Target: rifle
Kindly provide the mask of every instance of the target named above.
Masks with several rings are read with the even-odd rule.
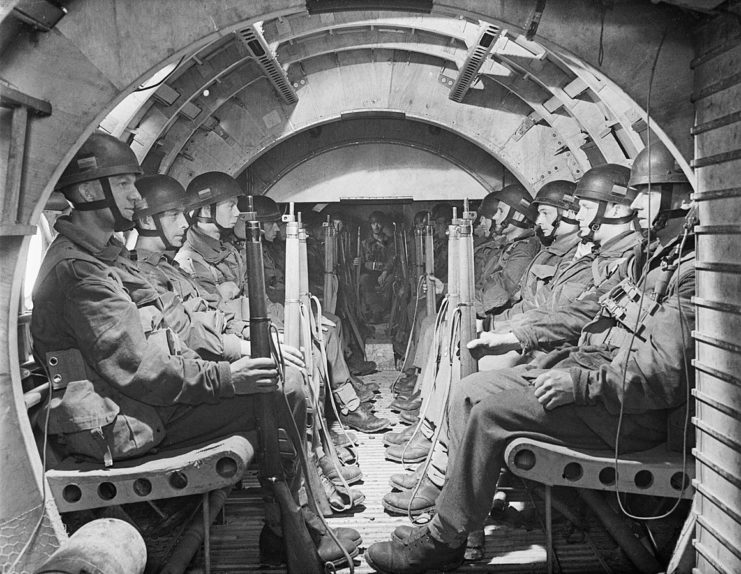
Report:
[[[362,260],[360,260],[361,252],[361,229],[358,225],[357,234],[357,247],[356,249],[357,257],[360,261],[359,260],[359,264],[355,268],[355,295],[356,299],[357,309],[360,310],[360,306],[361,302],[360,297],[360,280]]]
[[[435,316],[436,306],[435,285],[431,277],[434,273],[434,247],[433,230],[430,219],[430,215],[428,213],[428,221],[425,230],[425,268],[427,291],[426,300],[427,312],[427,316],[431,317]]]
[[[288,214],[283,216],[283,220],[286,224],[286,283],[284,313],[284,338],[286,343],[298,349],[301,347],[301,336],[300,281],[296,271],[300,266],[299,224],[294,217],[294,204],[290,202]],[[307,464],[305,479],[314,495],[311,501],[314,506],[318,506],[319,512],[323,515],[330,515],[332,510],[322,486],[315,464]],[[313,453],[307,443],[299,447],[305,449],[311,460]],[[304,357],[308,356],[312,350],[310,346],[304,349]]]
[[[336,254],[336,235],[334,227],[331,220],[331,216],[327,216],[327,221],[323,223],[325,239],[324,284],[324,289],[322,306],[328,313],[335,313],[337,300]]]
[[[469,206],[467,198],[464,202],[464,210],[460,232],[459,248],[460,282],[460,305],[461,313],[460,344],[461,378],[478,371],[477,361],[471,355],[467,347],[467,343],[476,337],[476,316],[474,308],[475,286],[473,258],[473,222],[476,216],[475,212],[469,211]]]
[[[307,528],[300,508],[294,499],[286,481],[280,457],[279,443],[278,414],[282,405],[280,393],[276,391],[268,394],[259,394],[255,396],[259,415],[259,433],[262,452],[260,470],[262,481],[270,489],[272,498],[279,504],[288,572],[295,574],[301,573],[322,574],[324,568],[315,545]],[[271,356],[270,321],[268,317],[261,240],[261,228],[250,196],[248,221],[246,225],[246,254],[250,316],[250,332],[251,354],[253,358]]]

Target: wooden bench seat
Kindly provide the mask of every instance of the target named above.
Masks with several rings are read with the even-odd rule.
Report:
[[[526,438],[517,438],[510,443],[505,452],[505,462],[512,474],[550,486],[569,486],[596,490],[613,491],[618,490],[622,492],[674,498],[679,497],[691,499],[694,492],[691,482],[695,474],[695,460],[688,454],[684,461],[681,453],[668,451],[664,445],[645,451],[620,455],[616,471],[613,451],[583,451]]]
[[[56,468],[47,470],[46,475],[50,488],[60,512],[76,511],[94,508],[204,493],[233,485],[240,479],[254,455],[254,448],[246,437],[235,435],[198,447],[173,451],[163,451],[156,454],[120,462],[108,468],[92,463],[66,459]]]

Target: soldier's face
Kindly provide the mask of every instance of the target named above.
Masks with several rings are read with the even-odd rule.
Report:
[[[134,207],[137,201],[141,201],[142,199],[134,183],[136,179],[135,175],[131,174],[124,174],[126,175],[114,176],[108,178],[114,200],[119,211],[124,218],[130,221],[133,219]]]
[[[378,235],[382,230],[382,223],[379,221],[374,219],[370,221],[370,226],[371,230],[374,235]]]
[[[265,240],[272,243],[278,235],[279,231],[279,225],[275,222],[266,222],[264,228],[264,236]]]
[[[540,228],[544,236],[548,237],[552,235],[555,230],[554,228],[555,222],[558,216],[558,212],[557,208],[549,205],[538,205],[538,216],[536,220],[536,226]]]
[[[171,210],[164,213],[160,216],[160,222],[165,236],[168,242],[174,247],[178,247],[182,246],[188,226],[188,223],[183,212],[178,210]]]
[[[218,224],[227,229],[232,229],[236,223],[240,213],[237,206],[237,198],[230,198],[230,199],[220,202],[216,205],[214,217]]]
[[[644,229],[649,229],[651,226],[659,211],[661,203],[661,191],[654,191],[648,192],[648,186],[638,186],[638,194],[630,206],[637,212],[639,224]]]
[[[580,199],[580,209],[576,216],[576,218],[579,223],[580,231],[579,233],[581,237],[588,235],[590,231],[590,226],[596,216],[599,206],[598,202],[586,199]]]

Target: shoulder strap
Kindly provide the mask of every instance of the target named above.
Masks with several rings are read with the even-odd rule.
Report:
[[[76,248],[68,239],[64,238],[59,241],[56,247],[53,243],[51,248],[47,251],[36,279],[35,285],[41,285],[49,274],[53,271],[56,266],[63,261],[70,260],[80,260],[89,262],[105,269],[109,266],[92,255]]]

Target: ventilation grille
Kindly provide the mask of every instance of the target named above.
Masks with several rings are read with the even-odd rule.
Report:
[[[486,58],[494,46],[499,32],[499,28],[492,25],[487,25],[481,33],[476,43],[469,53],[454,84],[451,88],[449,98],[456,102],[461,102],[469,89]]]
[[[272,55],[268,47],[262,37],[258,34],[254,28],[250,27],[235,32],[242,44],[255,59],[265,74],[270,80],[286,104],[292,105],[298,102],[298,97],[295,91],[291,85],[284,71]]]

